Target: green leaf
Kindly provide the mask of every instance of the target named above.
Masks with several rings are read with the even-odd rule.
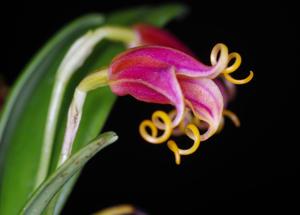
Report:
[[[55,72],[64,54],[72,43],[80,36],[88,30],[100,25],[103,21],[102,15],[90,15],[81,18],[75,21],[61,31],[35,56],[22,73],[15,85],[5,106],[4,111],[1,117],[0,128],[0,187],[0,214],[16,214],[25,203],[27,198],[33,190],[40,153],[43,137],[43,133],[48,107],[49,99],[53,84]]]
[[[92,158],[95,154],[108,145],[116,141],[118,136],[113,132],[107,132],[102,134],[97,138],[72,156],[61,166],[43,183],[39,187],[34,193],[29,200],[23,209],[21,214],[35,215],[40,215],[53,197],[68,180],[75,174],[81,170],[88,160]]]
[[[177,5],[168,5],[157,7],[143,7],[127,10],[115,12],[107,17],[105,23],[101,15],[92,15],[81,18],[70,25],[51,40],[33,59],[23,72],[15,86],[6,105],[1,118],[0,129],[0,214],[16,214],[24,206],[27,199],[33,192],[40,154],[50,97],[53,86],[55,74],[59,64],[67,50],[76,39],[87,31],[105,24],[124,25],[131,25],[138,22],[145,22],[159,26],[163,25],[172,18],[180,15],[185,11],[184,7]],[[75,88],[81,79],[88,73],[102,66],[107,66],[115,55],[125,49],[123,45],[102,41],[94,50],[92,54],[82,67],[76,73],[69,84],[65,94],[58,121],[59,123],[56,134],[54,148],[51,163],[51,168],[49,174],[54,173],[60,151],[66,123],[67,111]],[[72,153],[76,153],[98,134],[105,122],[116,98],[110,91],[108,87],[93,91],[88,95],[83,112],[82,121],[74,145]],[[76,175],[65,184],[59,196],[59,200],[52,201],[54,206],[48,212],[51,214],[59,212],[76,180]]]

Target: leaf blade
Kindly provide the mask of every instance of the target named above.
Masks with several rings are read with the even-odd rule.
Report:
[[[71,157],[58,169],[42,184],[32,196],[28,202],[23,209],[21,213],[22,214],[38,215],[42,213],[45,208],[51,200],[55,195],[68,180],[72,178],[72,176],[78,172],[93,156],[105,147],[112,143],[116,141],[118,138],[114,132],[107,132],[102,134],[92,142],[88,144]]]
[[[0,129],[0,160],[0,185],[0,214],[16,214],[25,202],[28,196],[33,190],[33,180],[39,157],[39,145],[42,138],[43,124],[43,117],[47,110],[47,103],[49,99],[52,82],[57,66],[67,48],[77,37],[85,32],[89,29],[97,26],[103,22],[103,17],[95,14],[80,18],[69,25],[61,31],[39,52],[33,58],[30,64],[25,68],[11,93],[1,118]]]

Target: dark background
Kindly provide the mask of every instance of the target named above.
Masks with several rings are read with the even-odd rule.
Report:
[[[171,22],[167,27],[191,48],[200,58],[207,62],[210,51],[215,43],[220,42],[227,44],[230,50],[239,52],[244,59],[240,71],[242,78],[250,69],[255,71],[255,79],[249,84],[238,87],[238,96],[230,106],[240,117],[243,126],[237,130],[228,120],[223,132],[204,143],[194,155],[183,158],[182,165],[176,166],[171,152],[163,145],[157,146],[145,143],[137,132],[140,121],[149,117],[156,107],[136,101],[129,97],[119,98],[104,129],[116,131],[120,137],[119,141],[103,151],[87,164],[62,214],[87,214],[109,206],[121,203],[130,203],[152,214],[198,214],[218,211],[223,212],[276,212],[281,211],[288,214],[299,210],[299,143],[298,98],[299,48],[299,36],[296,32],[299,27],[299,18],[295,12],[295,6],[286,1],[269,3],[265,5],[251,1],[228,2],[220,4],[215,1],[185,1],[191,10],[185,19]],[[1,6],[1,45],[2,59],[0,64],[1,72],[10,84],[35,52],[62,26],[76,17],[91,12],[108,12],[118,9],[145,4],[159,4],[154,1],[120,1],[110,0],[106,2],[94,1],[67,2],[41,1],[39,3],[17,2]]]

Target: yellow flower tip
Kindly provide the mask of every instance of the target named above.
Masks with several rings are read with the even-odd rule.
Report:
[[[224,78],[225,76],[226,80],[234,84],[239,85],[245,84],[250,82],[253,79],[254,75],[253,71],[250,71],[250,74],[244,79],[239,79],[241,80],[233,78],[231,75],[224,73]]]
[[[215,66],[220,62],[223,66],[227,64],[223,70],[222,73],[226,79],[230,82],[234,84],[239,84],[237,85],[245,84],[249,82],[253,79],[254,74],[251,70],[249,75],[245,78],[240,80],[233,78],[230,74],[234,72],[240,67],[242,60],[242,59],[239,53],[235,52],[228,54],[228,50],[227,46],[221,43],[219,43],[214,46],[210,56],[211,62],[212,65]],[[229,66],[227,65],[232,64]]]
[[[213,48],[211,52],[210,58],[211,62],[212,65],[216,65],[220,59],[222,60],[228,58],[228,49],[226,45],[221,43],[217,43],[219,44],[216,44]],[[221,59],[222,58],[224,59]]]
[[[237,115],[231,111],[226,109],[223,111],[223,116],[225,116],[229,118],[234,124],[236,127],[240,127],[240,121]]]
[[[171,112],[168,114],[162,111],[155,111],[152,116],[151,120],[143,120],[139,127],[139,131],[141,135],[147,142],[155,144],[160,144],[166,141],[169,149],[174,153],[175,158],[175,162],[178,166],[181,162],[181,155],[188,155],[192,154],[199,148],[201,136],[198,127],[194,124],[191,123],[186,126],[182,121],[177,127],[184,131],[184,134],[188,136],[188,137],[194,141],[191,147],[187,149],[180,149],[175,141],[171,140],[167,141],[169,139],[173,131],[172,118],[174,118],[174,112]],[[163,130],[163,134],[158,137],[158,130]]]
[[[188,124],[185,132],[188,137],[194,141],[193,145],[188,149],[180,149],[179,151],[181,155],[189,155],[193,153],[197,150],[200,145],[200,138],[201,140],[199,129],[193,124]]]
[[[179,149],[177,145],[173,140],[169,140],[167,143],[168,148],[174,153],[175,157],[175,163],[178,165],[180,165],[181,161],[181,156],[179,152]]]
[[[168,140],[171,135],[173,130],[172,126],[172,122],[168,115],[168,114],[162,111],[155,111],[152,116],[152,120],[145,120],[140,124],[139,129],[140,135],[148,142],[155,144],[160,144]],[[163,130],[164,130],[163,134],[160,136],[158,136],[158,129]],[[151,129],[151,134],[148,133],[147,128]]]
[[[240,67],[242,59],[241,58],[240,54],[236,52],[232,52],[234,53],[230,53],[228,57],[228,65],[233,59],[234,61],[231,66],[227,67],[223,72],[225,74],[229,74],[235,71]]]
[[[190,148],[186,149],[180,149],[177,145],[175,141],[171,140],[170,139],[167,143],[168,148],[174,153],[175,157],[175,161],[177,165],[179,165],[181,161],[181,155],[188,155],[192,154],[199,148],[201,140],[200,142],[200,138],[201,139],[199,130],[198,129],[194,124],[188,124],[185,130],[185,134],[191,139],[194,141],[193,144]]]

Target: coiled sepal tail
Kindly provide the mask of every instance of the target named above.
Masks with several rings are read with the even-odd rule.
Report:
[[[242,59],[239,53],[235,52],[233,52],[228,55],[228,50],[227,46],[221,43],[218,43],[213,47],[210,58],[211,60],[211,64],[214,66],[218,67],[220,63],[221,62],[226,64],[227,66],[221,71],[221,75],[223,75],[227,81],[228,81],[234,84],[240,85],[245,84],[249,82],[253,79],[254,75],[253,71],[250,71],[250,73],[246,78],[242,79],[236,79],[231,76],[231,73],[235,72],[240,66],[242,61]],[[230,66],[227,65],[231,64]]]
[[[192,146],[191,147],[187,149],[183,149],[179,148],[175,141],[171,140],[170,139],[167,143],[169,149],[174,152],[175,157],[175,161],[178,166],[181,162],[181,155],[188,155],[192,154],[199,148],[201,140],[201,138],[199,130],[194,124],[188,124],[185,130],[185,134],[191,139],[194,141]]]
[[[163,143],[168,140],[171,135],[173,130],[172,126],[172,122],[167,113],[166,113],[162,111],[155,111],[152,116],[152,120],[145,120],[140,124],[139,129],[140,135],[148,142],[154,144],[159,144]],[[158,130],[163,130],[163,134],[160,136],[158,136]],[[151,130],[151,131],[150,135],[147,131],[147,127]],[[159,121],[162,120],[162,123]]]
[[[155,111],[152,116],[151,120],[146,120],[142,121],[139,127],[139,131],[143,139],[150,143],[155,144],[159,144],[163,143],[167,141],[167,145],[170,150],[174,153],[175,157],[175,161],[178,166],[181,162],[181,155],[188,155],[192,154],[197,150],[200,145],[200,134],[199,130],[196,125],[190,123],[184,128],[185,125],[183,121],[186,119],[182,120],[178,126],[188,137],[194,141],[192,146],[187,149],[180,149],[174,140],[168,140],[173,133],[174,129],[172,123],[172,119],[174,116],[175,111],[172,111],[168,114],[161,110],[159,111]],[[159,130],[163,132],[160,136],[158,136]],[[150,131],[150,134],[147,129],[147,127]]]

